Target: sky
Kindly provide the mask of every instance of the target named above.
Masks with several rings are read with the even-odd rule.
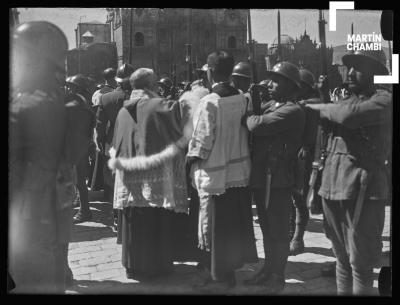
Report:
[[[51,22],[57,25],[63,30],[67,37],[70,49],[75,48],[75,29],[80,21],[83,22],[95,21],[105,22],[107,14],[105,8],[18,8],[20,21],[21,22],[37,20],[43,20]],[[335,46],[347,43],[347,34],[350,34],[351,23],[354,22],[354,33],[367,34],[374,32],[380,34],[380,21],[381,11],[369,11],[361,10],[351,11],[346,10],[337,12],[337,30],[331,33],[327,23],[326,28],[326,40],[328,46]],[[319,41],[318,30],[318,10],[304,9],[280,9],[281,21],[281,34],[286,34],[294,38],[299,37],[306,30],[312,40]],[[266,43],[271,44],[277,35],[277,9],[255,9],[251,11],[253,39],[260,43]],[[329,22],[329,13],[324,11],[325,21]]]

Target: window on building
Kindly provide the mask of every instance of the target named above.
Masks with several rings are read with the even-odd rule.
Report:
[[[139,32],[137,32],[134,37],[135,45],[136,46],[144,46],[144,37],[143,33]]]
[[[236,47],[236,38],[234,36],[230,36],[229,38],[228,36],[228,48],[233,49],[237,48]]]

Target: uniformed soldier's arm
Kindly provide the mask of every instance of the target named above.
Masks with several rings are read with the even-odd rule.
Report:
[[[391,94],[387,92],[382,92],[374,95],[368,100],[358,103],[350,103],[328,104],[319,106],[321,120],[322,119],[327,119],[330,121],[343,125],[349,129],[353,129],[361,127],[375,125],[383,123],[389,119],[390,117],[392,98]]]
[[[214,144],[215,138],[216,121],[217,109],[215,105],[211,103],[207,102],[201,102],[196,122],[194,122],[193,133],[192,137],[190,141],[187,156],[190,157],[197,157],[201,159],[206,159],[208,158]]]
[[[253,115],[248,117],[246,122],[248,130],[257,136],[266,136],[275,134],[283,132],[293,128],[297,128],[298,124],[304,124],[304,114],[302,109],[297,105],[284,105],[272,112],[267,113],[262,115]]]

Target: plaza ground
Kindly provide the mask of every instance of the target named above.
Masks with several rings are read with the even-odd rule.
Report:
[[[69,247],[69,264],[75,277],[74,285],[67,290],[67,294],[201,294],[192,287],[199,279],[199,272],[195,267],[196,262],[175,262],[175,272],[168,276],[158,278],[148,282],[143,282],[126,278],[125,269],[121,263],[121,245],[116,244],[116,234],[112,229],[112,204],[95,200],[100,196],[91,193],[92,200],[90,204],[93,215],[92,221],[73,225],[72,240]],[[335,277],[321,277],[321,267],[335,260],[329,241],[323,232],[322,225],[322,215],[311,215],[305,236],[305,253],[295,256],[290,256],[286,269],[286,286],[280,295],[336,295]],[[258,264],[248,264],[236,272],[238,286],[225,292],[230,295],[266,295],[262,287],[249,287],[243,285],[243,280],[251,277],[262,265],[264,258],[261,229],[254,220],[254,226],[259,260]],[[383,252],[380,266],[389,266],[390,228],[390,207],[386,206],[385,223],[383,234]],[[378,296],[378,277],[380,268],[375,268],[374,273],[374,286]],[[253,207],[254,215],[256,215],[255,207]]]

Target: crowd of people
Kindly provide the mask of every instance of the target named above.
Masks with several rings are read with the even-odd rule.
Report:
[[[258,220],[262,231],[265,260],[261,269],[243,284],[263,286],[267,294],[279,293],[285,286],[285,269],[289,256],[304,253],[304,235],[309,219],[309,209],[319,209],[324,216],[324,229],[336,258],[336,281],[338,295],[370,295],[373,290],[373,269],[380,259],[385,209],[390,193],[392,93],[375,85],[372,76],[388,74],[379,51],[358,51],[343,56],[343,62],[348,68],[348,80],[343,90],[332,99],[328,92],[328,79],[321,75],[317,81],[311,72],[283,60],[267,72],[267,78],[256,84],[252,82],[252,66],[247,62],[235,63],[233,56],[222,49],[209,54],[206,65],[197,70],[198,80],[175,87],[168,76],[159,80],[151,68],[138,68],[124,62],[118,69],[109,68],[103,71],[104,83],[90,93],[87,77],[80,74],[66,78],[65,59],[68,44],[64,33],[53,24],[41,21],[21,24],[15,30],[12,40],[12,86],[10,110],[10,179],[8,272],[17,286],[13,291],[27,293],[63,293],[74,279],[68,264],[68,248],[72,224],[92,220],[87,190],[104,190],[105,201],[112,203],[117,242],[122,244],[122,264],[126,269],[127,278],[145,280],[173,273],[175,260],[197,262],[199,280],[193,288],[199,292],[226,292],[237,284],[235,272],[245,264],[258,262],[253,225],[252,203],[256,205]],[[73,208],[78,200],[80,209],[73,215]]]

